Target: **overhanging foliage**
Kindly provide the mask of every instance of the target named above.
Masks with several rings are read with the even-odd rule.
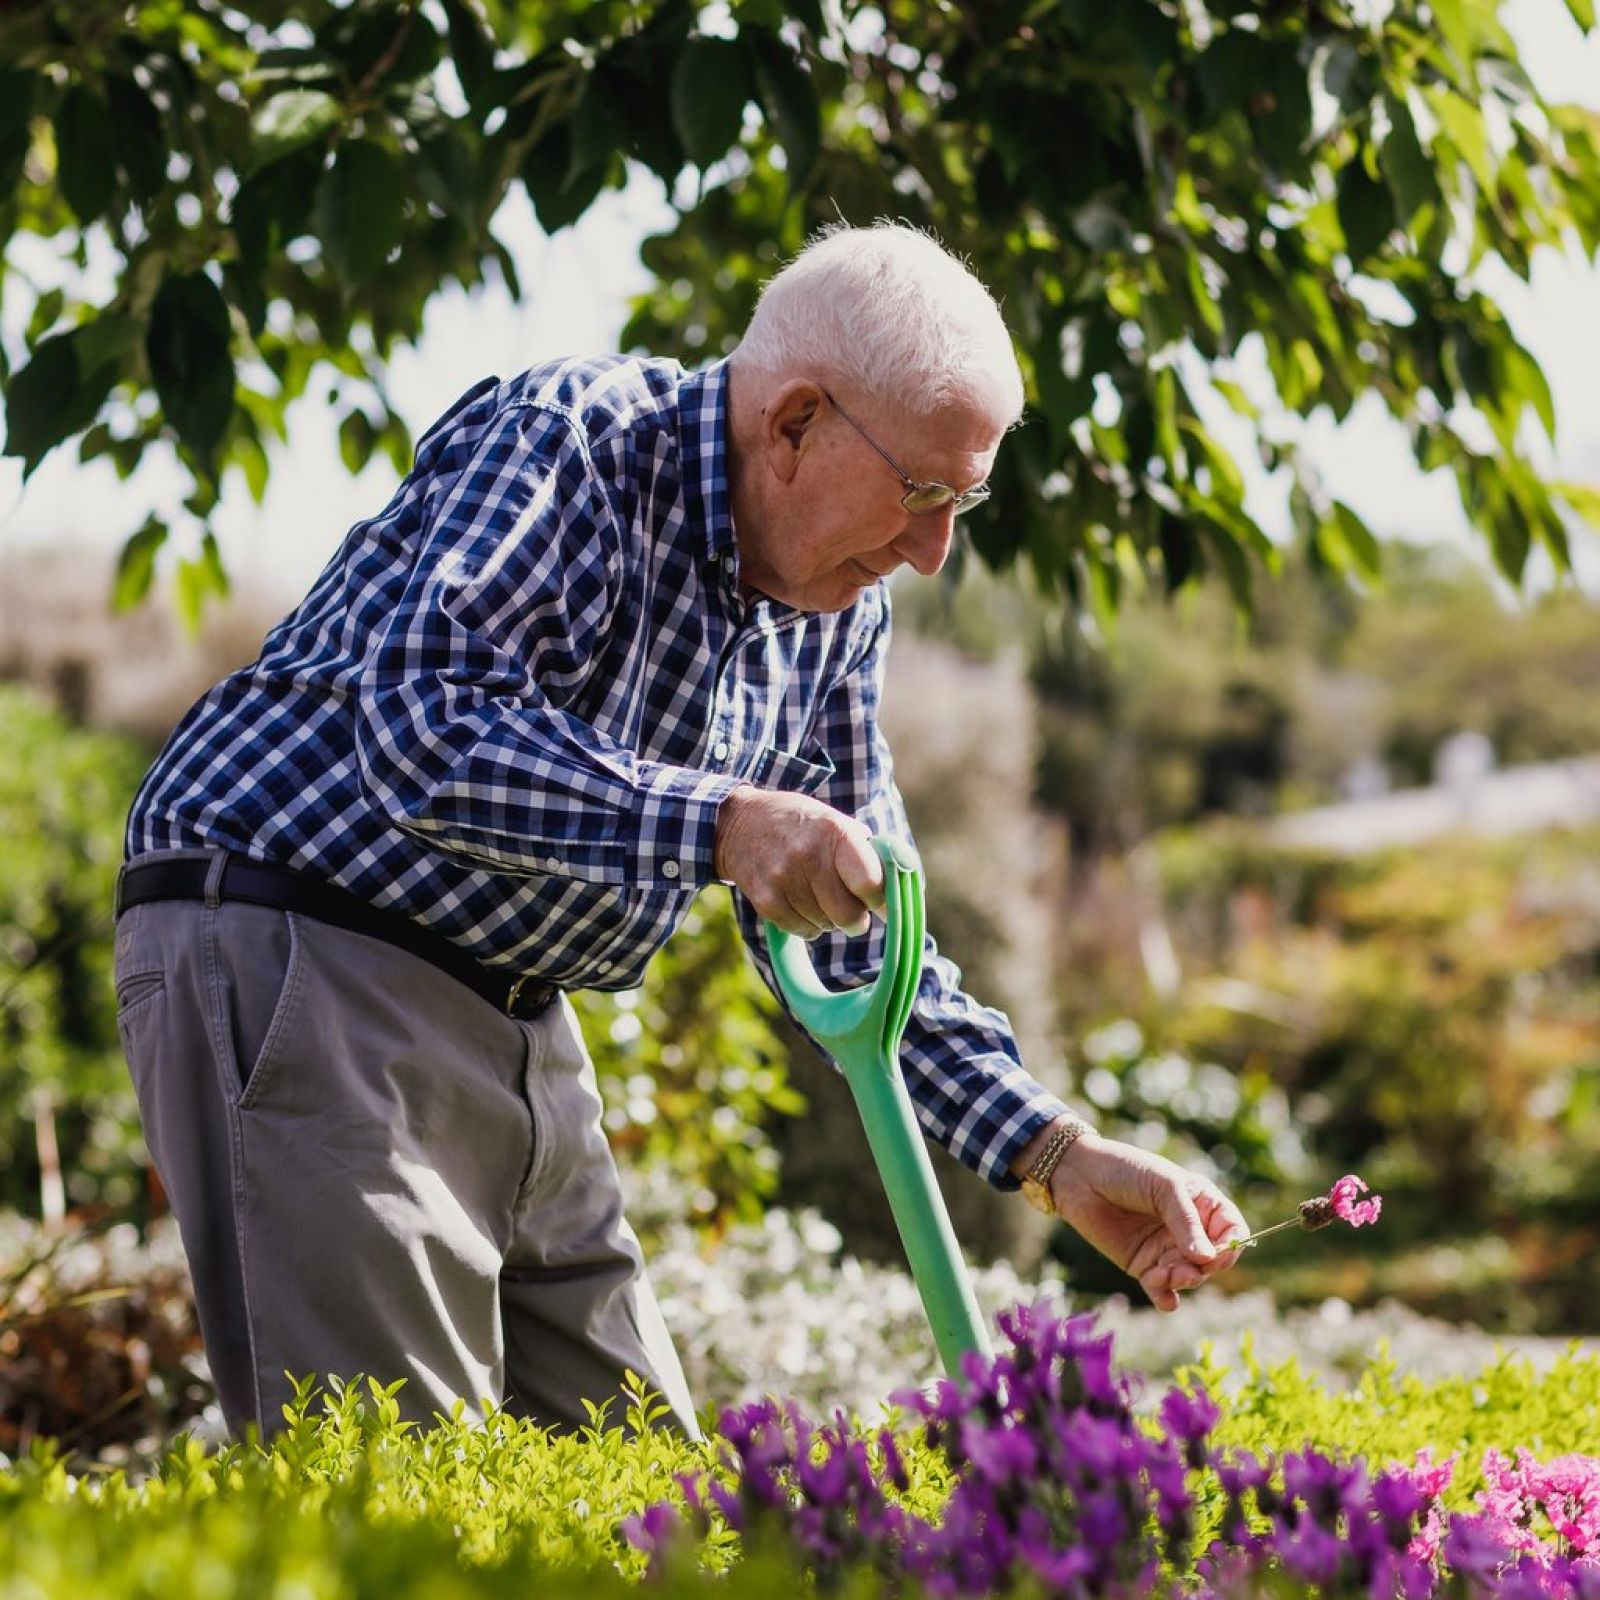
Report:
[[[636,309],[624,339],[697,361],[727,346],[753,304],[759,281],[821,221],[896,215],[936,228],[1002,296],[1029,376],[1030,414],[1000,454],[994,498],[969,520],[975,549],[997,567],[1024,555],[1054,591],[1109,607],[1134,572],[1176,587],[1210,567],[1248,604],[1252,571],[1277,556],[1245,505],[1239,465],[1202,421],[1207,384],[1248,422],[1266,464],[1291,469],[1296,529],[1327,566],[1371,573],[1377,541],[1237,382],[1231,360],[1252,334],[1261,340],[1278,403],[1294,418],[1326,405],[1340,419],[1369,391],[1406,425],[1419,464],[1454,471],[1468,516],[1513,579],[1536,544],[1566,567],[1562,504],[1594,518],[1600,494],[1540,479],[1524,423],[1556,428],[1546,380],[1472,273],[1489,256],[1526,278],[1535,249],[1565,240],[1600,249],[1600,118],[1539,98],[1489,0],[1210,0],[1003,0],[990,6],[687,0],[358,0],[354,2],[14,0],[0,16],[0,224],[11,290],[22,273],[10,248],[26,233],[50,239],[81,266],[97,245],[115,264],[104,293],[37,284],[25,352],[7,352],[7,450],[31,470],[64,441],[129,475],[149,450],[174,447],[192,479],[193,549],[179,564],[179,594],[191,613],[227,580],[208,522],[230,466],[260,499],[289,407],[316,378],[332,380],[343,460],[356,471],[378,450],[406,471],[411,441],[384,392],[385,360],[418,333],[431,295],[498,271],[515,294],[531,293],[491,226],[510,190],[523,185],[547,230],[568,225],[639,162],[668,186],[679,220],[643,250],[657,283]],[[155,515],[127,539],[118,597],[139,598],[170,528]],[[1581,28],[1594,27],[1593,0],[1567,0]]]

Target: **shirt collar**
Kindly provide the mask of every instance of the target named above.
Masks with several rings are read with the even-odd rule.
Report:
[[[704,559],[719,561],[728,556],[737,557],[731,510],[726,428],[727,362],[721,359],[685,376],[678,388],[678,442],[681,482],[690,526],[704,529]]]

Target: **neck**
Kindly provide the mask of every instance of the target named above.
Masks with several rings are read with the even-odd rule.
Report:
[[[758,483],[759,442],[762,413],[761,383],[729,364],[725,395],[726,423],[726,455],[732,523],[742,565],[748,567],[754,557],[757,561],[764,518]]]

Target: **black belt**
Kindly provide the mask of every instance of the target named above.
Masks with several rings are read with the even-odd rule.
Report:
[[[544,980],[514,978],[485,967],[453,943],[399,913],[383,910],[312,874],[224,853],[220,862],[196,858],[126,863],[118,876],[115,915],[137,904],[172,899],[245,903],[296,912],[343,929],[382,940],[431,963],[513,1018],[525,1021],[541,1015],[561,991]]]

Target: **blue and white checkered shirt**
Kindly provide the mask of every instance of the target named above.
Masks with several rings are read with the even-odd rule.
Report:
[[[713,874],[718,803],[742,781],[810,793],[883,833],[910,837],[876,715],[891,621],[881,582],[841,614],[811,614],[741,592],[724,445],[725,367],[687,373],[673,361],[620,358],[562,361],[475,386],[421,439],[414,468],[383,513],[354,527],[301,605],[266,637],[259,660],[216,685],[182,720],[142,786],[129,819],[128,853],[206,845],[309,871],[444,934],[484,963],[576,988],[631,988]],[[959,973],[930,942],[920,995],[902,1050],[908,1085],[924,1130],[993,1184],[1013,1188],[1008,1165],[1028,1139],[1065,1108],[1022,1069],[1007,1019],[961,993]],[[809,945],[819,976],[836,988],[867,982],[881,963],[882,922],[863,935],[829,934]],[[757,915],[735,894],[745,941],[770,987],[773,983]]]

